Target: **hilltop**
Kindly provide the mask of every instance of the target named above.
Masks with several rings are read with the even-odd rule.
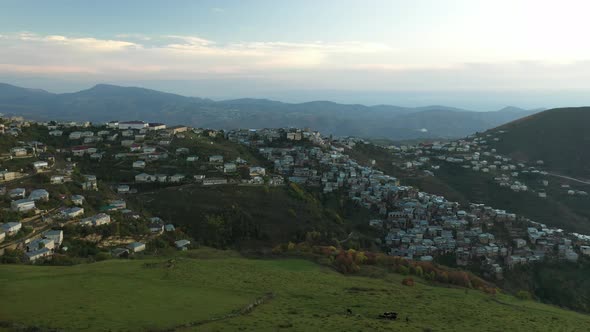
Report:
[[[501,153],[512,157],[517,160],[531,162],[542,160],[546,168],[559,174],[590,179],[590,152],[588,148],[590,144],[590,107],[582,107],[578,108],[563,108],[547,110],[512,122],[488,131],[494,133],[505,130],[499,141],[490,142],[491,146]]]
[[[114,119],[143,119],[150,122],[164,121],[168,124],[183,124],[215,129],[291,127],[310,128],[332,135],[380,138],[399,140],[422,138],[455,138],[492,128],[505,123],[534,113],[538,111],[512,108],[508,111],[478,112],[438,105],[412,108],[387,105],[368,106],[357,104],[340,104],[328,101],[314,101],[296,104],[262,99],[240,99],[219,101],[185,96],[141,88],[100,84],[88,89],[72,93],[54,94],[41,90],[26,89],[5,84],[0,84],[0,113],[21,115],[31,119],[104,122]]]
[[[53,328],[62,330],[117,331],[134,330],[167,331],[272,331],[277,330],[294,331],[311,330],[334,331],[354,330],[391,331],[499,331],[498,325],[504,331],[533,330],[537,331],[578,330],[590,324],[590,316],[500,294],[490,295],[474,290],[438,287],[418,278],[414,287],[402,286],[403,275],[389,274],[374,278],[343,275],[309,261],[297,259],[245,259],[233,252],[201,249],[170,257],[155,259],[115,260],[65,267],[0,265],[0,292],[4,295],[0,305],[1,326],[29,328]],[[396,311],[400,318],[396,321],[379,320],[376,316],[387,311]],[[40,298],[52,299],[50,304]],[[354,315],[346,314],[349,308]]]

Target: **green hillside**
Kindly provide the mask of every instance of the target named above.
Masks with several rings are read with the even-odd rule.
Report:
[[[67,267],[8,265],[0,265],[0,289],[3,299],[0,303],[0,326],[11,328],[54,328],[62,330],[113,331],[235,331],[368,331],[580,331],[590,325],[590,316],[504,295],[491,296],[479,291],[432,286],[421,280],[413,287],[401,286],[402,275],[390,274],[380,278],[347,277],[308,261],[295,259],[259,260],[240,258],[236,253],[201,249],[182,254],[174,259],[116,260]],[[402,320],[386,321],[377,319],[379,313],[396,311]],[[347,309],[352,309],[353,316],[347,315]]]
[[[231,244],[260,246],[261,244],[266,246],[289,241],[301,241],[305,239],[306,232],[317,231],[322,233],[322,239],[327,242],[334,238],[343,239],[354,229],[362,228],[363,233],[369,233],[374,230],[366,228],[367,221],[370,217],[368,210],[358,208],[346,210],[337,202],[328,198],[320,200],[308,192],[295,185],[283,187],[237,186],[212,186],[186,185],[181,188],[172,187],[139,194],[133,199],[141,209],[162,217],[181,227],[194,238],[205,244],[220,247],[225,247]]]
[[[371,144],[366,145],[359,145],[350,152],[351,156],[363,164],[368,164],[368,160],[376,160],[376,167],[391,175],[400,177],[403,184],[415,186],[426,192],[442,195],[450,200],[466,204],[470,202],[485,204],[525,216],[535,221],[585,234],[590,232],[590,208],[584,197],[570,197],[563,189],[559,188],[559,181],[553,181],[549,187],[545,188],[550,194],[549,198],[543,199],[532,193],[516,193],[507,188],[502,188],[495,183],[492,174],[468,171],[457,165],[449,164],[442,164],[439,170],[435,172],[436,176],[425,176],[419,172],[404,170],[394,165],[401,162],[390,151]],[[573,189],[588,190],[587,185],[581,185],[574,182],[562,181],[571,185]],[[505,133],[503,139],[510,133]],[[535,183],[532,179],[529,183]]]
[[[564,108],[548,110],[510,123],[492,130],[489,132],[507,131],[500,136],[499,142],[490,142],[490,145],[500,153],[511,156],[516,160],[530,161],[543,160],[547,169],[561,174],[588,179],[590,178],[590,129],[590,107],[582,107],[578,108]]]

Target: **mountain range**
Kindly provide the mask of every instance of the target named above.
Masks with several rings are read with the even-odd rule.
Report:
[[[140,120],[170,124],[184,124],[198,127],[224,129],[238,128],[291,127],[308,127],[323,133],[341,136],[354,136],[400,140],[422,138],[455,138],[486,130],[540,111],[540,109],[527,110],[508,106],[500,111],[478,112],[444,106],[431,106],[411,108],[387,105],[368,106],[357,104],[340,104],[328,101],[316,101],[301,103],[287,103],[264,99],[241,99],[217,101],[168,93],[141,88],[100,84],[88,89],[73,93],[54,94],[43,90],[23,88],[0,83],[0,113],[19,115],[38,120],[57,120],[102,122],[112,120]]]

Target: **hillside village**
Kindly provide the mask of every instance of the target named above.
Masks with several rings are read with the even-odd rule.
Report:
[[[507,211],[476,203],[465,205],[400,184],[403,180],[384,173],[371,165],[361,165],[347,154],[354,146],[370,143],[358,138],[332,138],[308,129],[284,128],[252,130],[242,129],[225,131],[133,121],[94,124],[69,122],[35,122],[16,117],[2,118],[0,133],[6,143],[1,148],[0,194],[4,196],[0,250],[19,249],[25,256],[17,258],[30,262],[46,261],[56,254],[75,255],[87,249],[76,247],[81,239],[94,241],[101,250],[108,250],[112,256],[125,257],[165,246],[184,251],[195,242],[172,221],[148,214],[139,206],[128,206],[128,196],[166,186],[200,185],[205,186],[283,186],[293,184],[327,195],[340,193],[352,203],[370,211],[373,217],[365,222],[382,235],[374,241],[387,253],[413,260],[430,261],[450,253],[458,266],[476,266],[489,278],[502,279],[505,269],[550,259],[577,261],[580,255],[590,255],[590,237],[553,228]],[[473,136],[457,141],[387,148],[405,161],[403,166],[434,176],[440,162],[460,165],[467,172],[493,173],[499,185],[518,192],[534,190],[540,198],[547,194],[542,189],[549,181],[543,179],[534,184],[525,183],[519,175],[528,173],[543,176],[542,160],[530,165],[514,162],[489,148],[485,141],[500,139],[498,135]],[[585,191],[563,188],[571,196],[587,196]],[[233,143],[244,149],[228,149]]]

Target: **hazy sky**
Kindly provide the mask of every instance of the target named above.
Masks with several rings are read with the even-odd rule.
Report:
[[[313,99],[331,99],[374,104],[383,102],[420,105],[449,102],[454,106],[469,106],[469,98],[482,103],[482,108],[522,101],[521,106],[532,107],[583,104],[590,88],[590,49],[587,16],[590,11],[590,0],[487,1],[465,0],[359,1],[342,0],[252,1],[55,1],[0,0],[0,81],[42,88],[58,92],[85,88],[100,82],[143,86],[192,95],[215,97],[269,97],[286,100]],[[479,99],[492,97],[495,103],[486,103]]]

